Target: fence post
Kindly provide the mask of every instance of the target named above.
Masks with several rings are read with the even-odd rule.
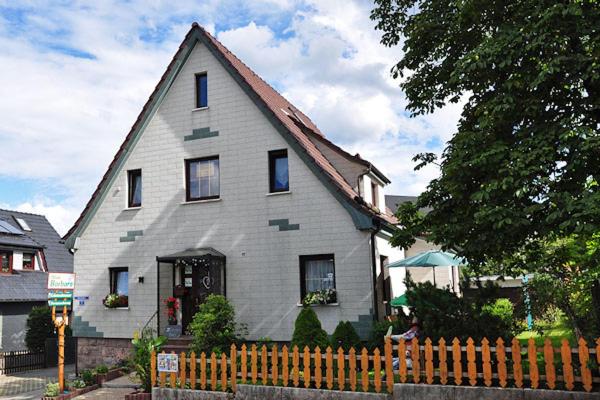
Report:
[[[278,345],[274,344],[271,351],[272,352],[271,356],[272,370],[272,381],[273,385],[278,385],[279,376],[278,365],[279,354],[278,351]]]
[[[333,360],[332,351],[331,347],[328,346],[326,350],[326,384],[328,389],[331,390],[333,387]]]
[[[477,383],[477,372],[475,360],[476,360],[475,348],[473,339],[470,336],[467,340],[466,352],[467,354],[467,373],[469,378],[469,382],[471,386],[475,386]]]
[[[556,379],[554,363],[554,349],[551,342],[549,338],[546,338],[544,342],[544,354],[545,370],[546,380],[547,386],[551,389],[555,389],[555,383]]]
[[[573,372],[571,352],[571,348],[569,343],[567,339],[563,339],[561,346],[561,357],[563,365],[563,374],[565,383],[565,387],[569,390],[573,390],[574,386],[574,377]]]
[[[217,387],[217,367],[218,369],[216,355],[213,351],[211,354],[210,363],[210,369],[211,373],[210,377],[211,381],[211,390],[216,391]]]
[[[506,357],[505,346],[504,342],[502,338],[498,338],[496,342],[496,350],[497,368],[499,383],[502,388],[506,387],[507,383],[507,374]]]
[[[434,379],[433,358],[433,349],[431,340],[428,337],[425,341],[425,361],[426,381],[428,384],[432,384]]]
[[[351,391],[356,391],[357,380],[356,369],[356,352],[354,348],[352,347],[349,352],[349,371],[350,387]]]
[[[406,356],[407,358],[406,351],[406,343],[404,339],[399,340],[398,350],[399,368],[400,382],[402,383],[406,383],[407,379],[407,369]]]
[[[258,370],[257,361],[258,363],[257,357],[258,359],[257,352],[257,348],[255,344],[254,343],[251,347],[251,380],[252,384],[256,384],[257,382],[257,373],[258,375],[257,368]]]
[[[462,371],[461,356],[462,352],[460,343],[459,339],[455,337],[452,343],[453,369],[455,384],[460,386],[462,382]]]
[[[393,391],[394,378],[393,363],[393,348],[392,344],[391,337],[387,336],[385,339],[385,345],[384,349],[385,353],[385,364],[386,386],[387,391],[390,395]]]
[[[378,348],[375,348],[373,355],[374,377],[374,386],[376,394],[381,392],[382,379],[381,378],[381,361],[380,352]]]
[[[369,382],[368,369],[369,363],[368,356],[368,352],[366,348],[363,348],[361,354],[361,375],[362,387],[364,392],[368,392],[369,388]]]
[[[153,350],[152,349],[151,356],[151,386],[154,387],[156,386],[156,352]]]
[[[579,346],[579,357],[581,372],[581,377],[583,385],[585,391],[590,392],[592,388],[592,375],[591,371],[588,366],[589,356],[589,350],[587,346],[587,343],[584,338],[580,338],[578,342]]]
[[[263,344],[262,348],[261,349],[261,373],[262,383],[263,385],[267,385],[268,381],[268,353],[266,345]]]
[[[512,343],[512,350],[513,372],[513,376],[515,383],[516,388],[523,388],[523,371],[521,361],[521,348],[520,343],[517,338],[513,338]]]
[[[186,355],[183,351],[180,354],[180,368],[179,366],[180,372],[180,387],[181,389],[185,389],[186,377]]]
[[[311,361],[311,357],[310,350],[308,346],[305,346],[303,356],[303,362],[304,368],[303,379],[305,388],[309,388],[311,383],[310,365]]]
[[[299,350],[297,345],[296,344],[293,348],[292,361],[292,367],[293,383],[294,387],[298,387],[299,385]]]
[[[534,338],[528,338],[528,352],[529,370],[530,384],[532,389],[537,389],[539,385],[539,371],[537,361],[537,350]]]
[[[282,367],[282,383],[284,387],[288,387],[289,377],[289,358],[288,349],[286,345],[284,345],[282,349],[282,361],[281,359]]]
[[[225,352],[224,351],[221,355],[221,389],[223,392],[227,391],[227,362],[227,356]]]
[[[412,364],[413,382],[417,385],[420,381],[420,348],[419,343],[417,338],[413,338],[411,344],[411,354]]]
[[[315,346],[315,370],[314,374],[315,380],[315,388],[320,389],[322,382],[322,368],[321,370],[322,358],[321,351],[319,346]]]
[[[337,353],[338,375],[338,386],[339,390],[343,391],[345,388],[345,358],[344,351],[342,347],[339,347]]]
[[[237,388],[237,349],[235,344],[232,344],[230,348],[230,377],[232,392],[235,393]]]
[[[190,386],[192,390],[195,390],[196,386],[196,355],[194,351],[193,350],[190,354]]]
[[[482,340],[482,356],[483,368],[482,366],[483,373],[484,383],[487,387],[491,386],[492,380],[491,356],[489,342],[485,336]]]
[[[447,352],[446,343],[443,337],[439,339],[438,345],[439,359],[440,381],[441,385],[446,385],[448,376],[447,356]]]
[[[207,361],[205,352],[202,352],[201,355],[201,390],[205,390],[207,386]]]

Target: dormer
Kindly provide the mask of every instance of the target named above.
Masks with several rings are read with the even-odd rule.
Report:
[[[372,207],[377,209],[381,212],[385,212],[385,200],[384,187],[387,183],[373,172],[369,171],[361,176],[359,179],[359,193],[364,201]]]

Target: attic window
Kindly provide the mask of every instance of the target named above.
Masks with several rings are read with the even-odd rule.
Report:
[[[12,252],[0,252],[0,274],[11,274],[12,272]]]
[[[24,253],[23,256],[23,267],[21,267],[25,270],[35,270],[35,254],[29,253]]]
[[[208,107],[207,96],[207,73],[202,73],[200,74],[196,74],[195,78],[196,80],[196,108],[204,108]]]
[[[378,191],[379,185],[376,183],[372,182],[371,185],[371,192],[372,196],[371,203],[374,207],[378,207],[378,199],[379,195]]]
[[[31,231],[31,229],[27,222],[22,218],[15,218],[17,222],[22,229],[26,231]]]

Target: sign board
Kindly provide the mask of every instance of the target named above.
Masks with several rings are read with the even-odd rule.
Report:
[[[48,273],[48,283],[47,290],[74,290],[75,286],[75,274],[69,273]]]
[[[70,306],[71,304],[71,300],[69,299],[49,299],[48,301],[48,305],[52,307],[57,307]]]
[[[72,291],[52,290],[48,292],[48,298],[51,299],[70,299],[74,296]]]
[[[178,373],[179,359],[177,354],[165,354],[159,353],[161,354],[157,354],[157,368],[158,372],[173,372]]]

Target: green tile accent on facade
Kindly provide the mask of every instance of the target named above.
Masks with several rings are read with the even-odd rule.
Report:
[[[143,230],[135,230],[133,231],[128,231],[126,236],[123,236],[119,238],[119,241],[122,242],[133,242],[137,236],[143,236]]]
[[[103,338],[103,332],[98,331],[96,327],[90,325],[89,322],[83,320],[81,316],[74,316],[72,319],[71,326],[72,332],[74,337],[94,337]]]
[[[297,230],[301,229],[299,224],[291,224],[289,223],[289,219],[272,219],[274,220],[269,220],[269,226],[277,226],[279,227],[279,231],[288,231]]]
[[[191,135],[188,135],[184,137],[184,141],[188,141],[213,137],[219,136],[219,132],[217,131],[210,131],[210,127],[203,127],[205,128],[194,129]]]
[[[370,314],[366,315],[358,315],[358,321],[350,321],[352,325],[355,329],[360,338],[364,340],[369,338],[372,328],[373,320],[373,316]]]

